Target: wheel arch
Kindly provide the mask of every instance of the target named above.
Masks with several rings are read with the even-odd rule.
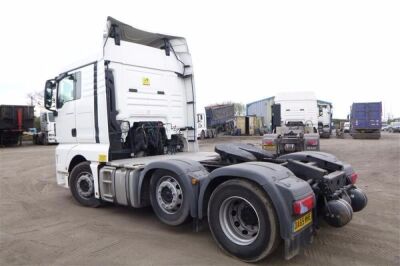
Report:
[[[193,217],[197,217],[197,213],[199,188],[199,183],[208,176],[208,172],[199,162],[191,160],[185,159],[171,159],[169,160],[159,161],[150,163],[146,165],[146,166],[142,171],[139,178],[138,194],[138,198],[141,206],[144,206],[150,202],[149,197],[149,193],[150,181],[151,177],[156,170],[165,170],[170,171],[180,176],[185,184],[182,184],[188,193],[189,197],[184,197],[190,200],[190,215]],[[193,178],[197,180],[196,184],[192,184],[192,180]]]
[[[77,165],[80,163],[87,161],[87,159],[83,156],[79,154],[77,155],[75,155],[71,160],[68,167],[68,173],[71,173],[72,169]]]

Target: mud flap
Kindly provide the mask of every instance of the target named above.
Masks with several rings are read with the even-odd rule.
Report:
[[[300,250],[306,245],[311,244],[313,241],[313,226],[309,226],[309,227],[303,230],[294,236],[290,239],[284,239],[284,257],[287,261],[288,260],[299,254]]]

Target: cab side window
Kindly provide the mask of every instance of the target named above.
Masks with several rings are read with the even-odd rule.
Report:
[[[61,80],[58,84],[57,108],[61,108],[66,102],[75,100],[80,98],[80,87],[81,77],[80,72],[76,72],[76,73],[69,75]]]

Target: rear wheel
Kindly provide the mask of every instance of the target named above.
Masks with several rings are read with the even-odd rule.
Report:
[[[225,182],[216,188],[211,195],[208,206],[208,218],[210,229],[215,240],[221,248],[228,253],[246,262],[255,262],[261,260],[273,252],[279,244],[279,229],[277,217],[274,209],[270,200],[265,193],[256,185],[247,181],[235,179]]]
[[[150,201],[153,209],[156,215],[163,223],[174,226],[182,224],[188,219],[190,207],[187,195],[181,178],[173,172],[161,169],[155,171],[150,180]]]
[[[94,181],[89,162],[82,162],[75,166],[71,172],[70,177],[70,184],[69,182],[71,192],[75,200],[79,202],[82,205],[89,207],[98,207],[102,203],[100,199],[95,198],[94,189]]]

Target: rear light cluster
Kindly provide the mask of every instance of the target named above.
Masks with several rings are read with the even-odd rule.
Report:
[[[293,213],[296,215],[301,215],[311,210],[314,206],[314,195],[310,195],[302,199],[298,200],[293,203]]]
[[[313,139],[311,140],[307,140],[306,145],[309,146],[317,146],[318,144],[318,140],[317,139]]]
[[[263,144],[266,145],[270,146],[274,145],[273,140],[263,140]]]
[[[353,172],[350,177],[350,180],[352,184],[355,184],[358,178],[358,174],[354,172]]]

